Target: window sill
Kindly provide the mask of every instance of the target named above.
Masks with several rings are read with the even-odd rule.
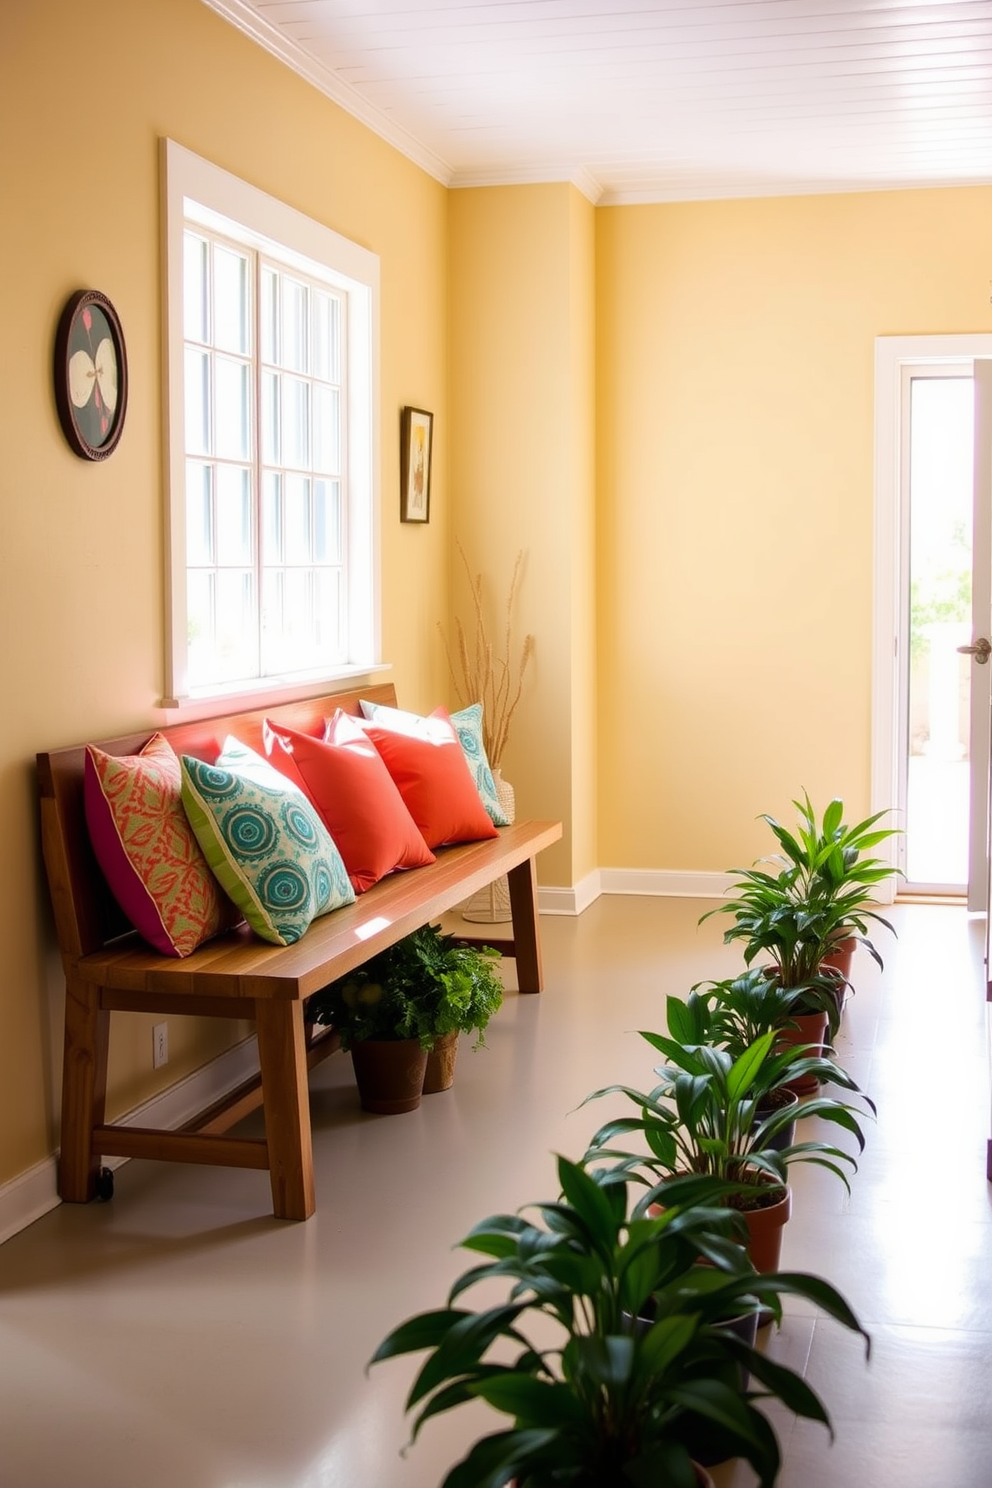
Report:
[[[253,685],[242,680],[229,685],[196,692],[181,699],[164,697],[159,704],[167,723],[211,717],[219,712],[232,712],[242,708],[246,712],[304,699],[333,689],[347,690],[348,685],[382,677],[393,669],[390,663],[376,663],[300,677],[266,679],[264,683]]]

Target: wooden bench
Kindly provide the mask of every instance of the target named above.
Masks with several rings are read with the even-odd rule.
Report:
[[[542,990],[535,868],[535,855],[561,837],[561,823],[525,821],[500,829],[498,838],[440,849],[435,864],[389,875],[348,905],[316,920],[298,942],[285,948],[263,943],[244,926],[211,941],[183,960],[152,952],[124,922],[93,856],[83,812],[84,744],[38,754],[43,849],[66,982],[59,1192],[65,1202],[87,1202],[98,1193],[103,1157],[139,1157],[269,1170],[274,1215],[302,1221],[315,1211],[315,1197],[307,1082],[308,1069],[339,1046],[333,1033],[315,1038],[304,1017],[304,1002],[317,990],[506,874],[509,882],[513,934],[508,941],[467,933],[465,939],[484,939],[516,960],[518,989],[531,994]],[[110,1017],[115,1011],[255,1020],[260,1073],[179,1131],[107,1124],[106,1096]],[[360,696],[395,707],[393,686],[380,685],[247,713],[222,716],[161,729],[176,751],[213,762],[229,733],[258,748],[264,716],[316,735],[336,707],[358,716]],[[227,1135],[231,1127],[260,1105],[264,1111],[265,1138]],[[111,741],[93,741],[107,754],[134,754],[145,744],[152,730]]]

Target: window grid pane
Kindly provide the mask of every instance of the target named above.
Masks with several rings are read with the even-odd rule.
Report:
[[[273,320],[263,333],[262,483],[263,487],[263,673],[276,673],[346,660],[344,535],[342,484],[344,399],[340,378],[344,321],[341,298],[321,285],[309,284],[267,262],[262,267],[263,301]]]
[[[342,487],[345,408],[341,375],[345,318],[342,297],[327,287],[201,229],[186,233],[185,264],[187,483],[187,576],[190,686],[195,686],[312,670],[346,661],[345,504]]]

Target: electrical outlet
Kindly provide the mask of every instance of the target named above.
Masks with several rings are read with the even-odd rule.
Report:
[[[153,1026],[152,1032],[153,1044],[153,1068],[159,1069],[168,1063],[168,1030],[166,1021]]]

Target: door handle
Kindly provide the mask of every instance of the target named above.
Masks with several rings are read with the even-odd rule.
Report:
[[[962,646],[956,648],[959,653],[973,655],[977,664],[983,665],[987,664],[992,653],[992,644],[986,637],[981,637],[975,644]]]

